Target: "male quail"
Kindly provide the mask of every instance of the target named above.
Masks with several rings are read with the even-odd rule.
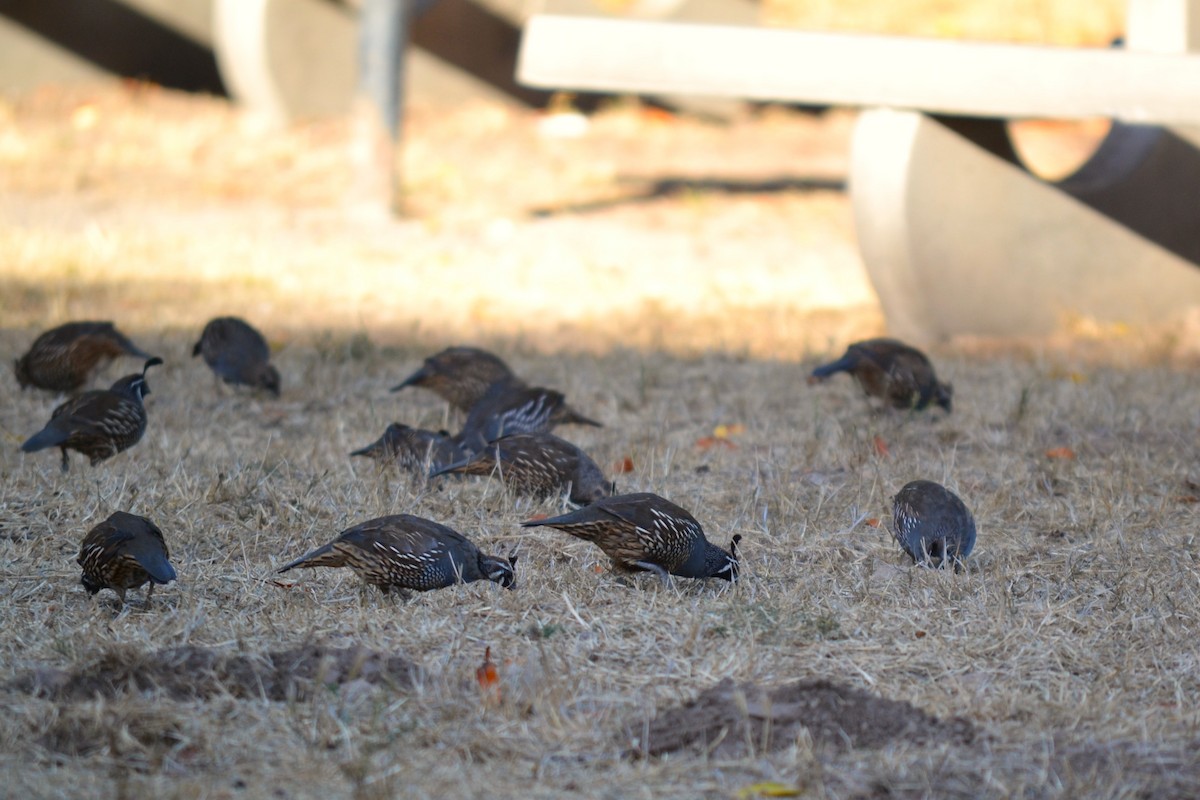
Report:
[[[142,373],[129,375],[119,380],[108,390],[92,390],[66,401],[54,409],[51,419],[42,430],[28,439],[20,448],[27,453],[58,445],[62,454],[62,471],[69,471],[68,449],[73,449],[89,457],[93,466],[136,444],[143,436],[147,423],[147,415],[143,403],[144,396],[150,393],[144,374],[150,367],[164,363],[157,357],[146,360]]]
[[[466,537],[450,528],[424,518],[403,514],[371,519],[345,530],[332,542],[309,553],[279,569],[279,574],[298,567],[349,567],[368,584],[379,586],[385,593],[395,588],[407,599],[407,590],[424,591],[487,579],[510,589],[515,585],[515,556],[505,559],[485,555]]]
[[[351,456],[364,456],[385,463],[394,464],[403,470],[425,476],[432,470],[437,470],[461,460],[465,457],[464,451],[443,431],[437,432],[414,428],[400,423],[391,423],[383,435],[373,443],[350,453]]]
[[[64,324],[43,333],[37,337],[26,354],[13,363],[16,376],[22,389],[30,385],[42,389],[67,393],[75,392],[86,384],[97,371],[118,356],[127,355],[148,359],[153,357],[137,347],[110,322],[100,321],[78,321]]]
[[[742,536],[733,536],[728,552],[707,541],[700,525],[687,511],[659,496],[649,493],[637,493],[603,498],[590,505],[564,515],[520,523],[524,527],[550,526],[595,544],[612,559],[614,568],[623,571],[653,571],[667,582],[668,574],[693,578],[720,578],[735,582],[740,574],[737,546]]]
[[[601,423],[585,417],[568,405],[560,392],[538,387],[529,387],[519,382],[503,381],[495,383],[470,410],[462,429],[455,438],[468,453],[478,453],[486,444],[504,436],[521,433],[548,432],[560,424],[578,424],[602,427]]]
[[[390,390],[396,392],[410,386],[421,387],[432,391],[458,409],[468,411],[480,400],[491,386],[499,381],[517,381],[516,377],[502,360],[490,352],[472,347],[459,346],[449,348],[426,358],[423,366]]]
[[[177,578],[176,573],[169,561],[169,553],[161,530],[150,519],[118,510],[91,530],[83,539],[77,561],[82,568],[81,583],[89,593],[94,595],[105,587],[114,590],[124,605],[127,590],[138,588],[149,582],[146,597],[148,603],[155,584],[165,584]]]
[[[938,381],[931,362],[923,353],[916,349],[893,339],[879,338],[851,344],[844,355],[837,360],[817,368],[811,374],[809,382],[816,383],[838,372],[848,372],[854,377],[867,395],[880,398],[895,408],[903,410],[922,410],[932,402],[950,412],[952,403],[953,387],[949,384]]]
[[[529,433],[505,436],[490,443],[472,456],[431,472],[430,477],[450,473],[477,475],[496,475],[515,494],[544,498],[569,490],[569,498],[572,503],[585,506],[612,493],[612,484],[606,480],[599,466],[577,446],[549,433]]]
[[[208,366],[227,384],[239,384],[266,389],[277,397],[280,393],[280,377],[276,368],[269,363],[270,350],[267,342],[260,332],[243,320],[235,317],[219,317],[208,322],[193,349],[192,356],[202,355]]]
[[[893,498],[893,518],[890,529],[905,552],[917,563],[931,564],[937,568],[951,562],[958,569],[972,550],[976,540],[976,526],[972,515],[960,498],[940,484],[926,480],[916,480],[905,485]]]

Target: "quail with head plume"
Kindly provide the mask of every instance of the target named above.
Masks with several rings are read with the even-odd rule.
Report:
[[[193,357],[200,355],[215,374],[228,384],[239,384],[265,389],[277,397],[280,393],[280,376],[275,367],[269,363],[270,351],[267,341],[260,332],[243,320],[236,317],[219,317],[208,322],[193,349]]]
[[[707,541],[700,525],[686,510],[650,492],[605,497],[590,505],[564,515],[521,523],[522,527],[549,526],[595,544],[612,559],[614,568],[623,571],[652,571],[666,581],[669,575],[694,578],[720,578],[733,582],[740,576],[737,546],[742,536],[733,536],[728,552]]]
[[[467,452],[473,454],[480,451],[487,443],[509,435],[523,433],[548,432],[561,424],[578,424],[603,427],[601,423],[583,416],[568,404],[560,392],[538,387],[529,387],[519,382],[501,381],[490,387],[484,397],[472,407],[456,440]]]
[[[97,371],[117,357],[125,355],[148,359],[153,357],[136,346],[109,321],[77,321],[58,326],[39,335],[26,354],[14,362],[15,374],[22,389],[31,386],[42,389],[67,393],[75,392],[86,384]]]
[[[889,528],[905,552],[917,563],[941,567],[950,562],[958,571],[963,561],[972,551],[976,538],[976,526],[972,515],[958,496],[939,484],[928,480],[916,480],[905,485],[893,498],[893,518]]]
[[[541,499],[569,491],[569,500],[576,505],[585,506],[613,493],[612,484],[606,480],[599,466],[577,446],[549,433],[529,433],[505,436],[488,444],[472,456],[431,472],[430,477],[451,473],[474,475],[496,475],[514,494],[531,496]]]
[[[487,579],[510,589],[515,585],[515,556],[506,559],[485,555],[465,536],[444,525],[416,516],[402,514],[371,519],[345,530],[332,542],[309,553],[279,569],[279,574],[295,568],[331,567],[349,567],[368,584],[377,586],[386,593],[394,589],[407,598],[406,590],[425,591]]]
[[[435,471],[465,458],[465,453],[444,430],[437,432],[414,428],[401,423],[391,423],[382,436],[371,444],[351,452],[350,456],[362,456],[374,459],[384,464],[393,464],[401,469],[424,477],[431,471]]]
[[[460,346],[448,348],[425,359],[423,366],[390,390],[394,393],[412,385],[432,391],[459,410],[468,411],[482,398],[490,387],[499,381],[519,382],[506,364],[497,356],[479,348]]]
[[[809,383],[817,383],[838,372],[849,372],[868,396],[880,398],[892,407],[903,410],[924,410],[931,402],[950,412],[952,403],[953,387],[948,383],[940,382],[929,359],[920,351],[894,339],[878,338],[851,344],[844,355],[835,361],[816,368],[809,378]]]
[[[88,456],[93,466],[136,444],[143,436],[148,421],[143,399],[150,391],[144,376],[150,367],[164,363],[158,357],[146,360],[142,373],[129,375],[117,381],[110,389],[88,391],[59,405],[52,413],[51,419],[43,429],[23,443],[21,449],[26,452],[34,452],[57,445],[62,453],[61,467],[64,472],[69,470],[68,450],[74,450]]]
[[[117,510],[92,530],[83,539],[77,561],[82,568],[81,583],[92,596],[105,588],[114,590],[124,605],[127,590],[136,589],[149,582],[146,597],[148,603],[155,584],[164,585],[177,578],[175,570],[170,563],[168,549],[161,530],[147,518]]]

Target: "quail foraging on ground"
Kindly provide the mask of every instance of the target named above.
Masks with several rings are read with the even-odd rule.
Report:
[[[474,475],[497,475],[507,488],[516,494],[543,499],[569,490],[569,500],[575,504],[585,506],[613,493],[613,485],[607,481],[598,465],[577,446],[549,433],[529,433],[505,436],[487,445],[474,455],[430,473],[430,477],[451,473]]]
[[[406,590],[423,591],[447,587],[459,582],[467,583],[487,579],[511,590],[515,584],[515,556],[505,559],[485,555],[466,537],[450,528],[424,518],[403,514],[371,519],[345,530],[332,542],[311,552],[279,569],[279,574],[298,567],[349,567],[368,584],[377,586],[386,593],[393,589],[408,597]]]
[[[51,419],[42,430],[23,443],[21,449],[26,452],[33,452],[54,446],[61,448],[63,472],[69,471],[68,450],[73,449],[87,456],[93,466],[136,444],[143,436],[147,423],[147,415],[143,403],[144,396],[150,393],[144,374],[150,367],[164,363],[156,357],[146,360],[142,373],[129,375],[117,381],[110,389],[88,391],[59,405],[52,413]]]
[[[280,377],[276,368],[269,363],[270,351],[267,341],[260,332],[243,320],[235,317],[219,317],[208,322],[192,351],[193,357],[202,355],[208,366],[227,384],[239,384],[266,389],[276,396],[280,395]]]
[[[429,473],[464,459],[465,453],[444,430],[437,432],[415,428],[399,423],[391,423],[381,437],[371,444],[350,453],[351,456],[362,456],[374,459],[382,463],[393,464],[406,471],[425,476]]]
[[[659,496],[649,493],[637,493],[603,498],[590,505],[564,515],[521,523],[522,527],[553,527],[597,545],[612,559],[614,568],[623,571],[652,571],[668,582],[668,574],[693,578],[720,578],[735,582],[740,574],[737,546],[742,536],[733,536],[728,552],[707,541],[700,525],[687,511]]]
[[[117,357],[126,355],[149,359],[153,357],[136,346],[109,321],[79,321],[64,324],[43,333],[37,337],[26,354],[14,362],[14,371],[22,389],[31,386],[47,390],[68,393],[74,392],[83,387],[98,370]]]
[[[844,355],[837,360],[819,367],[812,372],[809,383],[817,383],[837,372],[848,372],[854,377],[867,395],[880,398],[893,407],[902,410],[922,410],[932,402],[949,412],[952,404],[953,386],[938,380],[931,362],[923,353],[894,339],[878,338],[851,344]]]
[[[421,387],[432,391],[458,409],[467,412],[481,399],[492,385],[500,381],[520,382],[505,363],[492,353],[477,348],[460,346],[448,348],[425,359],[423,366],[390,390],[396,392],[410,386]]]
[[[893,498],[893,519],[889,528],[901,546],[914,562],[940,567],[951,562],[957,571],[974,546],[976,537],[976,526],[972,515],[960,498],[940,484],[926,480],[916,480],[905,485]]]
[[[568,405],[560,392],[538,387],[529,387],[519,382],[501,381],[490,387],[484,397],[472,407],[460,433],[455,438],[462,447],[472,454],[480,451],[484,445],[505,436],[522,433],[548,432],[561,424],[580,424],[603,428],[602,424],[584,416]]]
[[[114,590],[124,605],[127,590],[136,589],[149,582],[145,601],[149,602],[155,584],[165,584],[177,578],[176,573],[169,561],[169,552],[161,531],[150,519],[117,510],[84,537],[77,560],[82,568],[81,583],[92,596],[105,588]]]

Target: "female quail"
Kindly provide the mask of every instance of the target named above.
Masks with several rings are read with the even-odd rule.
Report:
[[[541,499],[568,491],[570,502],[583,506],[612,494],[612,484],[606,480],[599,466],[577,446],[549,433],[528,433],[505,436],[487,445],[473,456],[431,472],[430,477],[450,473],[474,475],[496,475],[514,494],[531,496]]]
[[[972,515],[960,498],[940,484],[926,480],[916,480],[905,485],[893,498],[893,517],[891,531],[903,549],[916,563],[931,564],[937,568],[951,562],[958,569],[972,550],[976,539],[976,526]]]
[[[62,471],[69,471],[68,449],[73,449],[89,457],[93,466],[136,444],[143,436],[147,423],[147,415],[143,403],[144,396],[150,393],[144,374],[150,367],[164,363],[158,358],[152,358],[145,362],[142,373],[129,375],[114,383],[110,389],[88,391],[59,405],[52,413],[51,419],[42,430],[23,443],[21,450],[32,453],[56,445],[62,450]]]
[[[808,381],[815,384],[838,372],[849,372],[868,396],[880,398],[893,407],[902,410],[923,410],[932,402],[949,412],[952,404],[953,387],[949,384],[938,381],[931,362],[921,351],[893,339],[880,338],[852,343],[840,359],[816,368]]]
[[[219,317],[208,322],[203,330],[201,337],[193,347],[192,357],[202,355],[208,366],[227,384],[239,384],[266,389],[277,397],[280,393],[280,377],[278,371],[269,363],[270,349],[262,334],[242,319],[234,317]]]
[[[349,567],[368,584],[377,586],[385,592],[395,589],[408,598],[406,590],[425,591],[486,579],[510,589],[515,585],[515,556],[505,559],[485,555],[465,536],[444,525],[420,517],[404,514],[371,519],[345,530],[332,542],[309,553],[279,569],[279,574],[295,568],[332,567]]]
[[[398,466],[402,470],[425,476],[432,470],[437,470],[466,458],[465,454],[444,430],[437,432],[414,428],[400,423],[391,423],[381,437],[371,444],[351,452],[350,456],[362,456]]]
[[[148,359],[153,357],[137,347],[109,321],[79,321],[64,324],[43,333],[35,339],[28,352],[13,363],[16,376],[22,389],[32,385],[37,388],[66,393],[74,392],[84,386],[98,370],[117,357],[127,355]]]
[[[653,571],[667,582],[668,574],[693,578],[720,578],[735,582],[739,575],[737,544],[741,539],[740,534],[733,537],[728,552],[707,541],[700,525],[687,511],[659,496],[649,493],[637,493],[603,498],[588,506],[564,515],[520,523],[524,527],[550,526],[595,544],[612,559],[614,568],[624,571]]]
[[[548,432],[560,424],[580,424],[603,428],[601,423],[583,416],[565,402],[564,396],[556,391],[538,387],[529,387],[520,382],[502,381],[493,385],[479,401],[471,408],[461,431],[455,438],[468,453],[478,453],[486,444],[504,436],[521,433]]]
[[[517,381],[516,377],[502,360],[490,352],[472,347],[459,346],[448,348],[425,359],[423,366],[390,390],[396,392],[410,386],[421,387],[432,391],[458,409],[468,411],[480,400],[491,386],[499,381]]]
[[[94,595],[104,588],[113,589],[118,595],[123,606],[127,591],[149,583],[146,596],[148,603],[155,584],[165,584],[177,578],[176,573],[169,561],[169,553],[161,530],[151,521],[138,515],[117,511],[91,530],[83,539],[77,561],[82,568],[81,583],[90,594]]]

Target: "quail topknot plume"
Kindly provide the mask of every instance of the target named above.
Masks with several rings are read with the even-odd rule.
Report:
[[[458,346],[448,348],[426,358],[422,366],[390,391],[395,392],[410,386],[420,387],[432,391],[456,408],[466,412],[480,400],[491,386],[500,381],[519,381],[505,363],[498,357],[487,351],[475,347]]]
[[[362,456],[374,459],[384,464],[392,464],[403,470],[425,477],[432,471],[436,471],[465,458],[465,453],[444,430],[437,432],[414,428],[401,423],[391,423],[382,436],[371,444],[351,452],[350,456]]]
[[[58,445],[62,455],[61,467],[64,472],[69,470],[68,450],[74,450],[88,456],[93,466],[136,444],[143,436],[147,423],[147,415],[143,403],[144,396],[150,393],[144,374],[150,367],[164,363],[157,357],[146,360],[142,372],[119,379],[109,390],[92,390],[66,401],[54,409],[50,420],[43,429],[22,444],[21,449],[27,453]]]
[[[496,475],[514,494],[546,498],[569,490],[569,500],[576,505],[587,505],[613,493],[612,486],[596,463],[577,446],[549,433],[529,433],[505,436],[488,444],[472,456],[432,472],[430,477],[450,473],[477,475]]]
[[[405,590],[424,591],[447,587],[459,582],[468,583],[480,580],[490,580],[510,589],[515,585],[515,556],[505,559],[482,554],[474,543],[450,527],[416,516],[402,514],[371,519],[345,530],[332,542],[309,553],[279,569],[279,574],[295,568],[332,567],[349,567],[368,584],[377,586],[385,592],[397,589],[404,598],[409,596]]]
[[[553,527],[595,544],[612,559],[614,568],[624,571],[653,571],[666,581],[669,575],[694,578],[720,578],[735,582],[739,575],[738,543],[741,535],[733,536],[728,552],[707,541],[700,525],[687,511],[659,496],[649,493],[636,493],[603,498],[590,505],[564,515],[520,523],[524,527]]]
[[[492,385],[481,399],[471,408],[461,431],[455,438],[467,452],[473,454],[480,451],[486,444],[505,436],[522,433],[548,432],[561,424],[578,424],[603,427],[600,423],[584,416],[566,403],[564,396],[560,392],[538,387],[529,387],[518,381],[502,381]]]
[[[162,531],[147,518],[118,510],[91,530],[83,539],[77,561],[82,568],[81,583],[89,593],[94,595],[105,588],[114,590],[124,605],[127,590],[136,589],[149,582],[146,597],[148,603],[156,583],[164,585],[177,578],[175,570],[169,561],[169,553]]]
[[[904,551],[916,562],[941,568],[950,562],[958,572],[963,561],[972,551],[976,538],[976,526],[972,515],[958,496],[938,483],[926,480],[916,480],[905,485],[893,498],[893,519],[889,527]]]
[[[202,355],[208,366],[227,384],[239,384],[266,389],[277,397],[280,393],[280,375],[274,366],[269,363],[270,351],[267,341],[259,331],[240,318],[229,316],[212,319],[207,323],[192,352],[193,357]]]
[[[818,367],[810,374],[809,383],[816,383],[838,372],[850,372],[868,396],[880,398],[893,407],[902,410],[923,410],[932,402],[949,412],[952,404],[953,386],[938,380],[931,362],[922,352],[895,339],[879,338],[851,344],[844,355],[835,361]]]
[[[109,321],[78,321],[68,323],[44,332],[36,338],[27,353],[14,362],[14,371],[22,390],[28,386],[53,391],[71,393],[80,389],[101,369],[115,358],[124,355],[147,359],[154,357],[136,346]]]

